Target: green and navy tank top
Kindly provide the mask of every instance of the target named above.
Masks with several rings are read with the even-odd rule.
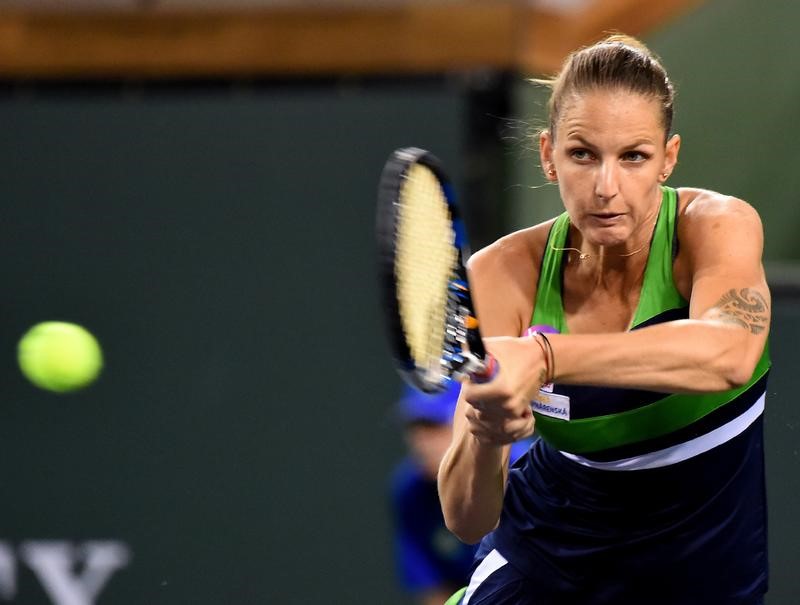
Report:
[[[547,443],[569,458],[583,465],[608,470],[634,470],[666,466],[689,459],[729,441],[747,429],[763,412],[767,377],[770,365],[768,350],[766,346],[751,378],[744,386],[727,391],[698,394],[671,394],[633,389],[550,384],[543,386],[532,402],[538,435]],[[672,270],[677,248],[676,230],[678,202],[676,189],[663,187],[663,197],[652,240],[639,300],[631,325],[632,330],[663,322],[688,318],[688,303],[675,288]],[[563,252],[553,249],[565,247],[570,219],[565,212],[553,223],[543,258],[531,325],[549,325],[564,333],[568,333],[561,296]]]

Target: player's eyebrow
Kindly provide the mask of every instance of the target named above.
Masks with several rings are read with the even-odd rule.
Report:
[[[578,142],[587,147],[593,148],[597,146],[589,141],[582,135],[576,132],[567,132],[567,139]],[[634,148],[643,145],[655,145],[653,139],[647,136],[643,136],[638,138],[637,138],[624,146],[626,148]]]

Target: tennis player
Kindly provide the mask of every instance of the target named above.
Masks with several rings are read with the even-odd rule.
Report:
[[[767,590],[766,511],[762,422],[769,360],[766,344],[770,320],[770,297],[762,266],[763,231],[757,211],[740,199],[698,188],[673,188],[665,184],[677,162],[681,139],[671,131],[674,89],[659,60],[636,38],[613,36],[570,55],[550,85],[549,127],[539,135],[540,157],[546,178],[557,184],[566,212],[557,218],[506,236],[473,257],[469,268],[487,350],[499,361],[499,375],[487,384],[464,384],[455,417],[453,438],[437,477],[446,525],[465,542],[481,544],[468,589],[458,602],[467,605],[757,605]],[[506,473],[507,444],[530,434],[535,428],[541,439]],[[547,325],[557,332],[521,337],[531,325]]]

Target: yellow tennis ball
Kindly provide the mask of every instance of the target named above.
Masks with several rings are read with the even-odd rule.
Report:
[[[34,385],[47,390],[60,393],[72,391],[85,387],[96,379],[103,367],[103,355],[99,344],[95,337],[83,327],[73,323],[49,321],[35,325],[23,335],[18,344],[18,361],[22,372]]]

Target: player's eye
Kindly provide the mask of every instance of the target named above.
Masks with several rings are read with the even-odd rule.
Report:
[[[578,161],[588,161],[594,158],[593,154],[588,150],[584,148],[574,148],[569,151],[570,157]]]
[[[622,156],[622,160],[628,162],[642,162],[646,160],[651,156],[641,151],[635,150],[631,150],[626,152]]]

